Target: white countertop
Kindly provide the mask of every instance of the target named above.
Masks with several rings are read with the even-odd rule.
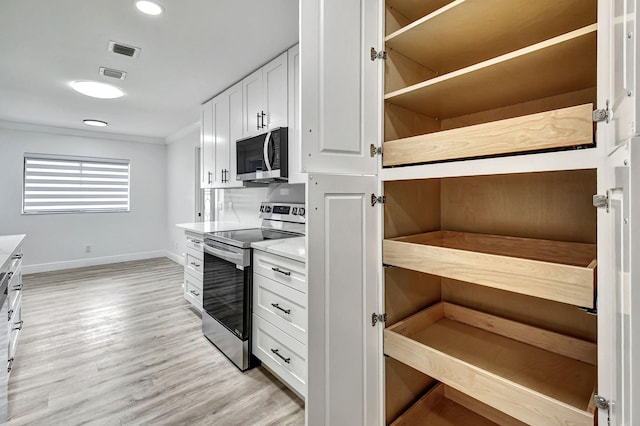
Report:
[[[292,259],[298,261],[306,263],[307,256],[306,255],[306,237],[298,237],[275,240],[269,240],[258,242],[251,243],[252,248]]]
[[[22,242],[26,235],[20,234],[21,235],[16,235],[0,236],[0,268],[4,268],[5,264],[9,259],[12,254],[16,249]]]
[[[261,226],[259,222],[254,223],[222,221],[211,221],[209,222],[199,222],[176,224],[177,227],[194,233],[201,234],[213,232],[234,230],[258,228]]]

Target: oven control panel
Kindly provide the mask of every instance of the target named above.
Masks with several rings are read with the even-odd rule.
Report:
[[[267,219],[285,221],[289,222],[304,223],[306,222],[306,207],[304,203],[277,203],[263,202],[260,207],[260,218]]]

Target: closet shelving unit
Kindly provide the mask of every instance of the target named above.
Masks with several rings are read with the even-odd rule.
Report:
[[[430,424],[560,424],[593,425],[597,369],[596,318],[587,312],[596,303],[596,214],[591,198],[596,192],[597,164],[586,159],[584,152],[595,147],[592,113],[596,100],[597,0],[463,0],[449,1],[387,0],[385,6],[385,71],[383,169],[385,204],[383,255],[387,320],[384,336],[386,375],[386,419],[388,424],[412,424],[417,419],[429,419]],[[557,152],[563,160],[538,167],[530,165],[550,158],[549,151]],[[482,167],[487,160],[499,165],[494,175]]]

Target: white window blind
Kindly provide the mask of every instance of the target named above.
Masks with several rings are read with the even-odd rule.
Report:
[[[69,156],[57,156],[25,153],[24,158],[23,213],[41,213],[125,211],[129,211],[129,200],[130,190],[129,183],[130,169],[129,160],[93,158]]]

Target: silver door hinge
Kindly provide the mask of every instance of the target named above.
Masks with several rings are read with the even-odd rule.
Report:
[[[371,206],[374,206],[378,203],[382,204],[386,203],[386,196],[376,196],[375,194],[371,194]]]
[[[608,424],[610,424],[611,411],[612,405],[613,405],[611,401],[601,396],[596,393],[594,396],[594,404],[598,409],[607,411],[607,416]]]
[[[382,153],[382,147],[378,147],[373,144],[370,144],[370,155],[371,157],[375,157],[375,155],[381,155]]]
[[[371,319],[372,317],[372,326],[375,326],[378,322],[382,323],[386,322],[387,318],[387,314],[386,313],[380,314],[373,313]]]
[[[604,109],[597,109],[592,112],[592,118],[593,122],[597,122],[596,123],[604,121],[608,123],[611,119],[612,118],[610,109],[609,108],[609,102],[607,99],[606,104],[606,108]]]
[[[609,192],[608,190],[606,195],[602,195],[598,194],[593,195],[593,206],[597,208],[606,208],[606,211],[609,212]]]
[[[371,61],[375,61],[377,59],[387,59],[387,55],[386,51],[376,51],[374,47],[371,47],[370,55]]]

